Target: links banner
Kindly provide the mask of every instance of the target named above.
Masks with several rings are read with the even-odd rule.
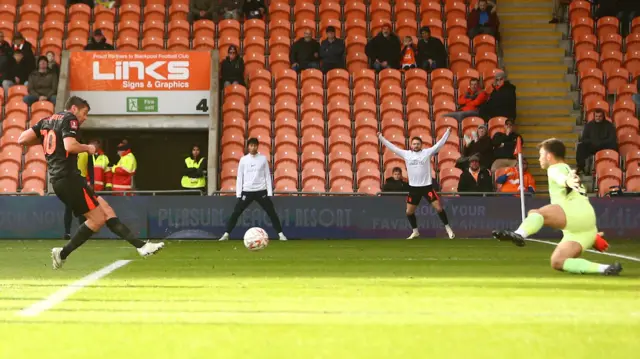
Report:
[[[405,215],[404,197],[378,197],[275,197],[274,202],[287,236],[291,238],[312,239],[405,238],[411,231]],[[223,233],[236,201],[234,197],[151,196],[117,197],[107,197],[107,199],[123,222],[142,238],[215,239]],[[0,239],[60,239],[63,234],[64,207],[56,197],[20,197],[0,196]],[[520,223],[520,199],[500,197],[453,197],[443,199],[450,223],[458,238],[489,238],[493,229],[515,229]],[[599,229],[605,232],[608,238],[636,238],[640,236],[640,199],[592,199],[598,218]],[[232,234],[232,238],[240,238],[247,229],[255,226],[262,227],[273,237],[277,236],[267,216],[256,203],[245,211]],[[446,237],[442,224],[436,212],[425,202],[417,210],[418,223],[423,237]],[[535,237],[561,239],[562,232],[545,229]],[[537,208],[549,203],[543,199],[532,199],[527,201],[527,209]],[[115,238],[108,230],[103,229],[95,238]]]

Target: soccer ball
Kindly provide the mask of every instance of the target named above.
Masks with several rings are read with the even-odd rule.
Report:
[[[254,227],[247,230],[244,235],[244,243],[245,247],[251,251],[256,251],[261,250],[267,247],[269,242],[268,235],[265,230],[259,227]]]

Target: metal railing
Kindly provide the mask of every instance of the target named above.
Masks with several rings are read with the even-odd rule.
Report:
[[[152,196],[161,195],[166,195],[168,194],[173,195],[188,194],[204,196],[206,193],[202,191],[194,189],[195,190],[133,190],[125,191],[127,190],[119,191],[97,191],[94,193],[101,195],[106,195],[121,194],[125,195],[129,194],[136,195],[148,195]]]
[[[370,196],[372,195],[363,193],[343,192],[318,192],[296,191],[273,191],[274,195],[299,196],[336,196],[336,197],[340,196],[344,197],[345,196],[357,196],[361,197],[366,196]],[[215,191],[211,194],[215,196],[226,195],[234,195],[237,193],[234,191]]]

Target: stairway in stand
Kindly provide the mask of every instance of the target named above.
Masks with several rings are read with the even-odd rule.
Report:
[[[570,61],[565,62],[567,40],[563,40],[563,33],[560,29],[566,27],[566,24],[556,25],[548,23],[552,13],[552,2],[548,0],[500,0],[497,5],[502,39],[503,59],[502,63],[510,80],[517,88],[517,110],[516,129],[524,139],[523,156],[528,159],[530,171],[534,176],[539,191],[548,191],[546,172],[539,167],[537,144],[542,140],[553,137],[563,140],[568,148],[568,163],[575,167],[575,143],[578,137],[575,120],[580,111],[574,111],[574,95],[570,92],[572,75],[568,75],[568,68],[572,67]]]

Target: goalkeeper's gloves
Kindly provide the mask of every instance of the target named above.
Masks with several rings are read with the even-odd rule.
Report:
[[[586,193],[584,186],[582,186],[581,181],[579,177],[576,173],[575,170],[572,170],[569,175],[567,179],[565,181],[566,186],[579,193],[583,195],[587,194]]]
[[[600,232],[598,233],[597,233],[593,248],[601,252],[606,252],[609,246],[608,242],[603,238],[604,234],[605,233]]]

